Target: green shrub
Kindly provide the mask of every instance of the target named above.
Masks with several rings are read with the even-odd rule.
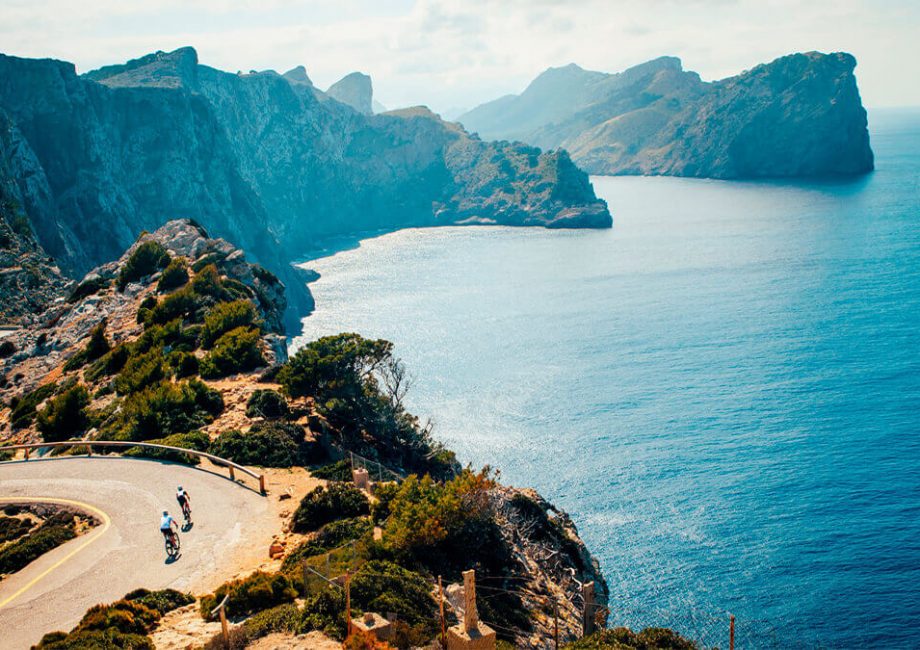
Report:
[[[90,423],[87,408],[90,402],[90,397],[86,387],[81,384],[77,384],[48,401],[44,409],[37,413],[37,427],[46,443],[68,439],[82,433],[88,428]]]
[[[183,319],[193,321],[198,321],[198,313],[202,306],[201,302],[189,286],[168,295],[160,301],[150,310],[149,317],[145,318],[144,322],[150,324],[163,324],[176,319]]]
[[[0,550],[0,574],[9,574],[18,571],[47,552],[68,541],[76,536],[72,525],[46,522],[39,527],[36,531],[8,545]]]
[[[353,481],[351,464],[347,459],[343,459],[310,471],[314,477],[330,481]]]
[[[57,384],[53,382],[38,387],[31,392],[21,397],[15,397],[11,400],[10,405],[11,410],[10,417],[11,425],[13,430],[21,429],[30,426],[35,419],[37,406],[50,397],[57,391]]]
[[[298,632],[304,633],[316,630],[322,632],[331,638],[340,640],[344,638],[346,629],[345,606],[345,597],[340,588],[329,587],[307,598],[303,604],[301,624]]]
[[[253,304],[247,300],[236,300],[231,302],[219,303],[210,309],[206,315],[201,333],[201,345],[206,348],[210,348],[223,334],[239,327],[259,326],[258,314]]]
[[[290,467],[294,465],[302,464],[307,452],[303,429],[297,425],[277,423],[258,423],[247,434],[234,429],[224,433],[214,440],[209,450],[214,455],[245,465],[254,465],[266,467]]]
[[[102,631],[97,630],[89,631],[79,631],[68,634],[61,632],[55,632],[45,635],[34,650],[155,650],[155,646],[149,637],[135,634],[124,634],[113,629]]]
[[[157,292],[166,292],[183,286],[187,284],[189,280],[189,275],[187,262],[184,258],[178,257],[172,259],[163,271],[157,286]]]
[[[436,619],[435,604],[431,594],[431,583],[421,575],[388,561],[373,560],[361,566],[351,583],[351,594],[353,603],[362,610],[381,612],[395,612],[399,618],[412,626],[422,624],[430,627],[433,634],[433,624]]]
[[[369,514],[369,503],[367,497],[353,485],[345,483],[333,483],[328,486],[319,486],[306,495],[301,501],[293,516],[293,531],[302,533],[313,531],[330,522],[340,519],[365,515]]]
[[[137,247],[120,270],[117,280],[117,288],[122,291],[128,283],[136,281],[166,267],[170,260],[168,252],[159,242],[148,240]]]
[[[231,581],[223,584],[211,595],[201,598],[200,610],[203,617],[208,617],[212,609],[228,594],[227,611],[229,616],[245,616],[285,603],[292,602],[297,595],[290,580],[283,574],[258,571],[245,578]]]
[[[144,353],[129,357],[127,361],[115,380],[114,386],[117,393],[121,395],[131,394],[145,389],[158,383],[167,376],[166,363],[163,355],[162,348],[156,347]]]
[[[294,603],[286,603],[260,612],[247,619],[243,624],[249,641],[266,636],[273,633],[282,633],[295,634],[301,626],[302,613]]]
[[[104,320],[91,330],[90,337],[86,345],[83,349],[68,360],[64,367],[64,371],[71,371],[83,366],[87,363],[98,359],[107,353],[111,347],[105,335],[106,322]]]
[[[366,381],[374,367],[380,364],[391,354],[392,344],[386,341],[365,339],[359,335],[347,333],[322,338],[307,344],[291,357],[278,373],[277,380],[289,396],[296,397],[312,395],[323,401],[334,398],[354,399],[364,392]]]
[[[106,439],[142,441],[190,431],[210,423],[223,409],[223,401],[220,393],[208,387],[197,379],[173,383],[165,381],[126,397],[116,418],[104,426],[103,435]]]
[[[130,356],[130,348],[125,344],[119,344],[113,348],[92,364],[84,371],[84,377],[87,381],[94,382],[104,376],[108,376],[119,372],[123,369]]]
[[[116,630],[122,633],[143,635],[147,633],[160,618],[160,612],[137,601],[122,600],[113,603],[95,605],[88,610],[76,628],[77,631],[100,630]]]
[[[209,378],[221,377],[254,369],[266,363],[261,351],[261,336],[258,329],[239,327],[224,334],[217,340],[212,349],[200,362],[200,372],[202,377]]]
[[[374,495],[378,500],[371,505],[371,517],[375,525],[382,525],[389,516],[391,504],[399,492],[399,485],[394,482],[390,483],[376,483],[374,486]]]
[[[18,539],[27,534],[34,525],[29,519],[21,519],[16,517],[0,516],[0,543],[6,542]]]
[[[67,298],[67,302],[73,304],[84,298],[94,295],[103,289],[107,288],[110,284],[110,280],[98,276],[94,276],[83,281],[76,286]]]
[[[162,590],[152,591],[145,589],[141,589],[135,590],[124,596],[124,600],[137,602],[149,608],[157,611],[161,616],[175,609],[195,602],[195,598],[190,594],[167,588]]]
[[[664,628],[647,628],[638,633],[624,627],[605,630],[600,630],[575,642],[562,646],[567,650],[697,650],[698,646],[693,642],[684,638],[672,630]]]
[[[207,265],[197,271],[195,277],[192,281],[192,290],[198,295],[204,297],[209,297],[217,301],[230,299],[224,290],[220,275],[215,265]]]
[[[369,519],[365,517],[357,517],[329,523],[322,527],[314,537],[300,544],[286,556],[282,565],[282,570],[289,573],[300,570],[302,561],[307,558],[320,555],[350,542],[361,538],[372,530],[372,525]]]
[[[144,442],[200,451],[207,451],[210,443],[209,435],[200,431],[193,431],[188,433],[178,433],[158,439],[147,440]],[[201,462],[198,456],[170,450],[135,447],[124,452],[125,456],[155,459],[192,465],[197,465]]]
[[[199,371],[199,362],[197,357],[193,354],[188,352],[176,350],[170,353],[166,359],[176,378],[183,378],[197,375]]]
[[[0,342],[0,359],[7,358],[13,355],[17,351],[15,344],[8,340],[3,340],[5,341]]]
[[[258,389],[252,393],[247,402],[246,416],[252,418],[256,417],[271,418],[280,418],[288,416],[290,411],[287,401],[281,394],[276,391],[268,389]]]

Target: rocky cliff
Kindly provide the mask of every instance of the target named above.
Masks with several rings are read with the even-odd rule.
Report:
[[[466,127],[484,137],[517,139],[545,148],[565,147],[579,166],[594,174],[654,174],[722,178],[833,176],[865,173],[873,168],[873,155],[869,143],[866,112],[862,106],[854,73],[856,58],[846,53],[823,54],[814,52],[786,56],[723,80],[706,83],[694,72],[684,71],[678,58],[663,57],[616,74],[587,71],[573,65],[549,70],[538,76],[521,95],[504,97],[475,109],[458,118]]]
[[[374,112],[372,107],[373,95],[372,82],[370,76],[357,72],[353,72],[331,86],[327,89],[326,94],[338,101],[350,106],[362,114],[368,115]]]
[[[193,217],[211,232],[232,242],[278,275],[288,287],[294,315],[312,307],[308,292],[288,264],[325,237],[375,230],[462,223],[491,223],[577,227],[609,227],[611,219],[604,202],[597,200],[587,178],[563,152],[544,153],[525,145],[483,142],[424,109],[365,116],[314,88],[302,67],[281,75],[271,71],[232,75],[200,64],[193,48],[159,52],[79,76],[72,64],[54,60],[33,60],[0,55],[0,113],[7,119],[1,139],[0,161],[13,172],[15,200],[22,206],[40,243],[65,271],[77,277],[100,263],[116,258],[142,230],[153,230],[174,217]]]

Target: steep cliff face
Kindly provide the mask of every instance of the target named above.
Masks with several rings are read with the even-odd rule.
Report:
[[[520,145],[482,142],[423,109],[363,116],[314,88],[302,68],[285,73],[229,74],[199,64],[194,50],[186,48],[169,53],[160,52],[78,76],[72,64],[51,60],[31,60],[0,55],[0,110],[9,120],[0,157],[10,169],[23,171],[14,176],[23,206],[43,247],[71,274],[79,275],[101,262],[113,259],[143,230],[153,230],[174,217],[193,217],[214,234],[232,242],[278,275],[289,288],[290,303],[301,313],[312,306],[308,292],[288,263],[325,237],[371,230],[471,222],[606,228],[612,223],[605,204],[596,198],[586,176],[561,153],[544,154]]]
[[[578,165],[595,174],[653,174],[722,178],[743,178],[849,175],[871,171],[874,158],[869,143],[866,112],[862,106],[854,73],[856,59],[847,53],[822,54],[813,52],[786,56],[733,77],[710,83],[702,82],[696,73],[684,71],[678,58],[663,57],[614,75],[587,71],[573,65],[544,72],[521,95],[505,97],[472,110],[459,118],[464,125],[486,137],[516,138],[541,147],[566,147]]]

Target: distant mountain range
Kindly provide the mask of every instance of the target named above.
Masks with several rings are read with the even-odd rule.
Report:
[[[152,231],[173,218],[192,217],[214,234],[234,243],[286,281],[293,310],[289,324],[313,305],[308,292],[289,264],[327,237],[403,227],[475,223],[561,227],[609,227],[612,221],[605,203],[597,199],[587,177],[563,152],[543,153],[527,145],[483,142],[421,107],[373,115],[371,79],[353,73],[324,92],[315,88],[302,66],[282,74],[271,71],[232,74],[201,65],[192,47],[157,53],[78,76],[72,63],[0,55],[0,180],[13,222],[24,218],[40,244],[72,278],[116,257],[144,230]]]
[[[721,81],[703,82],[696,73],[683,70],[679,58],[662,57],[615,74],[585,70],[574,64],[542,72],[520,95],[510,95],[482,105],[460,116],[457,121],[484,138],[522,141],[545,149],[566,148],[577,164],[591,174],[666,175],[721,178],[827,176],[860,174],[873,169],[873,155],[869,142],[866,112],[862,106],[854,73],[856,58],[846,53],[791,54]]]

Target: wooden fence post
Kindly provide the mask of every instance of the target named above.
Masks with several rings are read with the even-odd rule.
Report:
[[[730,633],[729,646],[730,650],[734,650],[735,644],[735,617],[732,613],[730,616]]]
[[[346,615],[347,623],[346,640],[350,638],[352,631],[351,606],[350,593],[351,571],[347,570],[345,577],[346,603]]]
[[[594,581],[586,582],[582,587],[583,601],[584,605],[583,618],[583,636],[587,636],[591,634],[595,631],[595,591],[594,593],[595,586]]]
[[[441,644],[443,648],[446,648],[446,626],[444,608],[444,595],[442,582],[442,578],[439,574],[438,579],[439,598],[440,620],[440,628]]]
[[[229,598],[229,594],[227,594],[218,606],[211,611],[211,616],[218,612],[221,625],[221,633],[224,646],[229,650],[230,644],[229,627],[225,611],[226,604]]]
[[[232,465],[228,465],[230,479],[233,481],[235,480],[235,476],[234,469]]]
[[[553,604],[554,626],[554,646],[555,650],[558,650],[559,646],[559,638],[558,615],[558,601],[553,597]]]
[[[265,478],[264,474],[263,474],[259,476],[260,493],[264,495],[266,493],[265,484]]]

